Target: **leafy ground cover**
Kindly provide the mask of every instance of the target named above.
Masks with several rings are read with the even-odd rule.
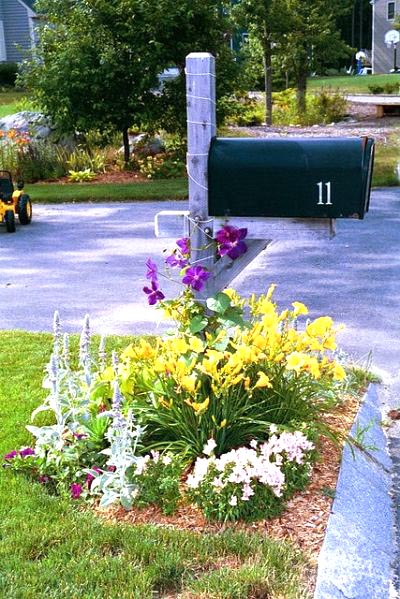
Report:
[[[183,599],[247,599],[254,597],[297,599],[309,597],[303,575],[309,567],[304,555],[287,543],[274,541],[259,533],[225,531],[216,533],[201,534],[152,525],[130,525],[100,521],[93,514],[78,509],[70,500],[50,494],[39,484],[3,469],[0,479],[0,594],[10,599],[27,599],[31,597],[68,598],[77,596],[93,599],[108,597],[151,599],[155,597],[179,597]],[[0,454],[31,441],[25,427],[32,410],[43,400],[45,393],[41,386],[44,365],[48,360],[52,344],[51,335],[13,331],[0,333],[1,360],[0,365]],[[121,338],[111,340],[114,347],[123,347],[130,339]]]
[[[354,76],[313,77],[308,79],[308,89],[311,91],[316,91],[324,89],[338,90],[344,93],[370,93],[369,88],[370,85],[383,86],[387,84],[400,84],[400,79],[398,74],[384,74],[380,75]]]

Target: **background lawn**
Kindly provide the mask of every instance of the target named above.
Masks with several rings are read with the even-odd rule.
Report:
[[[367,87],[371,85],[383,86],[388,83],[398,83],[400,87],[400,74],[383,74],[381,75],[372,75],[362,76],[352,75],[332,77],[314,77],[308,79],[308,91],[316,91],[329,88],[333,90],[338,90],[342,92],[351,94],[356,93],[371,93]]]
[[[48,203],[96,201],[151,200],[160,200],[183,199],[188,198],[188,187],[186,177],[177,179],[151,180],[147,182],[122,183],[103,183],[73,183],[69,184],[51,183],[26,184],[26,190],[35,202]]]
[[[90,510],[77,509],[78,505],[68,498],[53,497],[40,484],[30,481],[21,474],[14,474],[3,468],[0,479],[0,596],[9,599],[78,599],[152,599],[164,597],[184,599],[248,599],[252,597],[267,597],[271,599],[305,599],[310,597],[306,590],[303,574],[309,570],[309,565],[302,554],[286,543],[273,541],[258,534],[227,531],[217,534],[201,534],[147,525],[133,526],[105,523],[94,516]],[[47,362],[51,351],[51,335],[4,330],[0,335],[0,456],[32,441],[24,426],[29,422],[31,412],[41,401],[45,392],[41,387],[44,366]],[[131,339],[118,337],[108,342],[114,347],[125,346]]]

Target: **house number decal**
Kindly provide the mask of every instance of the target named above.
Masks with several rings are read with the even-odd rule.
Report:
[[[317,185],[319,192],[319,200],[317,205],[332,205],[331,196],[331,182],[329,181],[324,183],[323,181],[317,183]],[[324,185],[326,189],[326,201],[324,201]]]

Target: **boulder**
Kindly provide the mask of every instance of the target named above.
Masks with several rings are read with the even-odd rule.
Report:
[[[48,141],[72,148],[76,145],[72,136],[60,136],[53,124],[51,122],[50,118],[39,112],[29,111],[23,111],[4,117],[0,119],[0,131],[7,132],[11,130],[15,130],[21,133],[27,133],[32,141]]]

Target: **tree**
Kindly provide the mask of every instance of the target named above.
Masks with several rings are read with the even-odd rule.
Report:
[[[283,35],[279,50],[286,66],[292,73],[296,82],[297,94],[297,109],[300,114],[305,112],[306,102],[307,78],[314,71],[319,69],[323,65],[352,51],[341,38],[340,33],[337,28],[336,22],[337,16],[349,10],[349,6],[341,0],[281,0],[287,4],[289,19],[288,23],[289,29]]]
[[[220,3],[213,0],[160,0],[156,2],[152,0],[37,0],[37,9],[46,16],[47,25],[42,28],[35,59],[26,65],[22,77],[24,83],[29,87],[44,110],[64,132],[114,129],[123,133],[125,162],[129,161],[129,146],[128,131],[133,123],[139,125],[149,121],[154,103],[154,89],[158,87],[158,76],[166,67],[174,64],[183,69],[185,54],[196,49],[215,51],[224,42],[222,23],[224,14]]]
[[[246,28],[250,36],[254,36],[259,43],[262,49],[264,75],[265,93],[265,107],[266,121],[267,125],[272,125],[272,57],[277,48],[283,33],[289,31],[289,16],[287,12],[287,4],[286,0],[241,0],[233,9],[233,13],[237,24]]]

